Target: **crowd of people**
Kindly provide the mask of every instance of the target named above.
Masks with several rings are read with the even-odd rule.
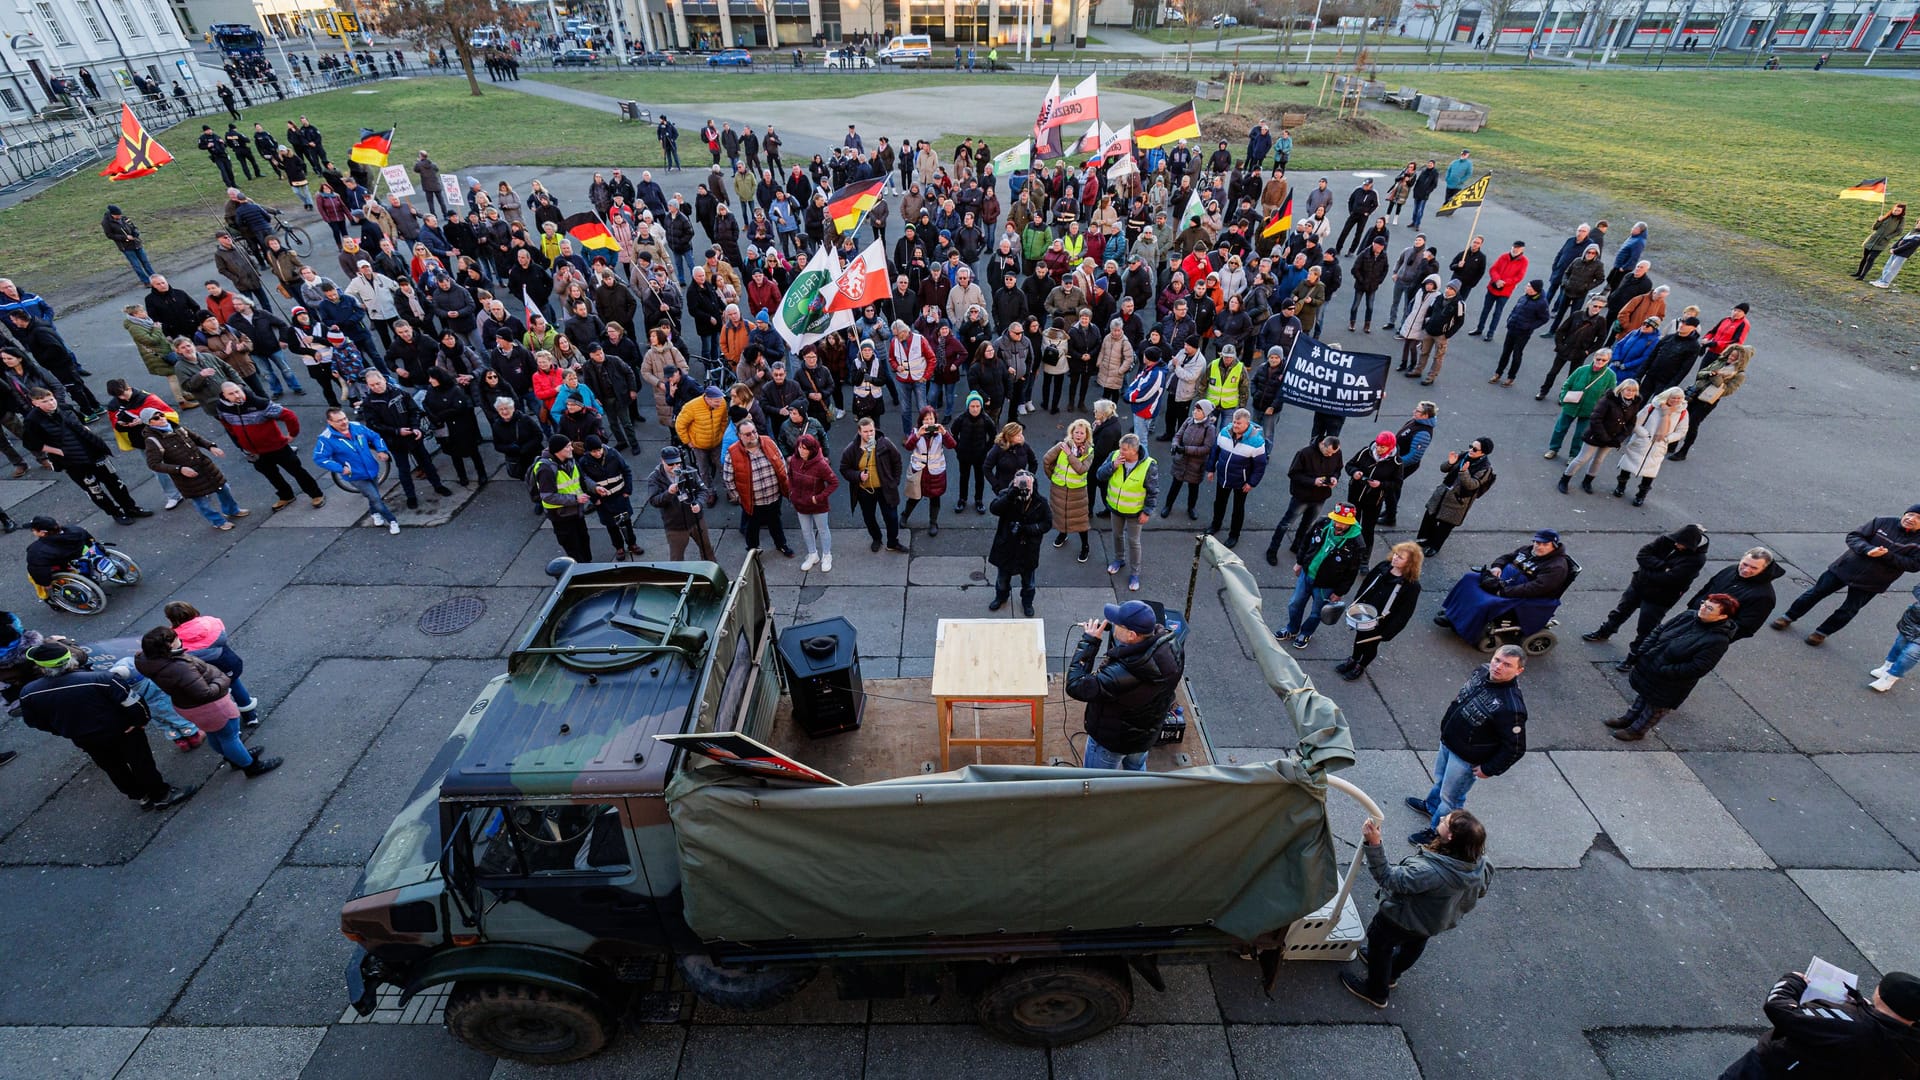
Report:
[[[1755,352],[1747,303],[1710,316],[1656,279],[1644,222],[1608,253],[1609,221],[1578,225],[1550,254],[1474,235],[1452,252],[1417,231],[1429,207],[1472,183],[1473,160],[1408,162],[1379,193],[1371,179],[1344,193],[1287,172],[1291,141],[1259,124],[1242,153],[1177,145],[1132,154],[1133,171],[1060,162],[998,176],[988,145],[867,137],[850,124],[840,146],[801,160],[773,130],[706,122],[696,130],[710,161],[691,198],[612,168],[569,206],[540,182],[468,186],[449,206],[440,165],[418,151],[419,198],[375,197],[369,178],[335,170],[304,116],[284,136],[209,133],[208,155],[253,144],[304,203],[311,180],[337,252],[301,257],[280,244],[265,208],[230,184],[225,228],[209,239],[217,273],[199,293],[176,288],[144,258],[137,227],[113,207],[102,227],[151,289],[124,320],[150,381],[112,380],[98,399],[44,300],[1,280],[0,405],[35,461],[64,473],[122,525],[148,515],[119,479],[98,421],[160,477],[168,508],[188,500],[219,530],[247,514],[216,461],[225,448],[179,419],[201,409],[275,491],[273,510],[325,499],[308,463],[364,497],[376,523],[401,531],[382,478],[397,477],[408,509],[418,508],[417,479],[445,498],[439,455],[463,485],[489,482],[491,449],[574,560],[595,557],[587,520],[598,518],[616,560],[643,556],[634,522],[652,507],[673,557],[715,557],[719,513],[745,547],[797,557],[788,529],[797,524],[808,570],[834,570],[829,511],[840,488],[874,551],[907,552],[904,530],[923,506],[927,536],[966,513],[992,519],[993,612],[1018,599],[1027,616],[1051,559],[1090,559],[1094,529],[1112,533],[1108,575],[1132,594],[1148,572],[1142,526],[1180,511],[1234,547],[1248,528],[1268,535],[1266,562],[1290,561],[1293,592],[1275,636],[1299,649],[1341,609],[1354,637],[1341,677],[1358,680],[1414,615],[1424,570],[1498,480],[1495,441],[1568,458],[1557,493],[1612,475],[1611,495],[1643,507],[1666,462],[1684,462],[1714,407],[1745,384]],[[1782,566],[1765,547],[1707,574],[1708,530],[1692,523],[1649,540],[1620,603],[1586,639],[1597,644],[1635,622],[1622,667],[1637,697],[1608,727],[1633,742],[1667,719],[1732,646],[1768,623]],[[1312,411],[1305,443],[1281,448],[1288,354],[1302,337],[1399,353],[1398,372],[1431,388],[1466,327],[1486,343],[1505,335],[1486,394],[1513,388],[1533,339],[1552,342],[1535,398],[1558,404],[1550,429],[1481,434],[1442,455],[1437,403],[1420,399],[1398,425],[1343,443],[1345,417]],[[1406,801],[1424,820],[1412,839],[1459,898],[1484,890],[1483,828],[1463,807],[1474,780],[1499,776],[1525,753],[1524,649],[1508,643],[1472,674],[1446,711],[1432,791]],[[1806,640],[1817,646],[1920,562],[1920,505],[1853,530],[1844,555],[1771,624],[1783,630],[1835,591],[1847,598]],[[773,318],[809,252],[828,245],[849,263],[870,238],[888,250],[891,291],[858,307],[851,325],[796,346]],[[1439,620],[1474,640],[1488,620],[1564,593],[1578,567],[1553,528],[1456,584]],[[1385,928],[1354,990],[1377,1004],[1430,937],[1472,906],[1460,899]],[[826,205],[837,188],[888,177],[901,193],[842,233]],[[1915,605],[1871,685],[1887,691],[1920,660],[1920,605]],[[312,385],[330,408],[305,460],[290,449],[301,423],[280,401]],[[1399,525],[1400,497],[1425,466],[1431,479],[1415,529]],[[1249,522],[1249,496],[1267,482],[1286,483],[1284,510]],[[656,130],[669,170],[680,172],[680,128],[663,115]],[[605,235],[579,244],[562,224],[585,210]],[[1411,879],[1379,862],[1371,832],[1368,863],[1390,893]],[[0,435],[18,477],[28,460]]]

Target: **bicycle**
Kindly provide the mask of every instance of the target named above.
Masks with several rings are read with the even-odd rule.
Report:
[[[136,561],[126,553],[97,541],[89,543],[72,563],[54,573],[49,584],[38,588],[42,599],[53,609],[74,615],[89,616],[103,612],[109,603],[105,585],[132,587],[142,581],[142,573]]]
[[[273,217],[274,227],[270,235],[279,236],[283,245],[304,259],[310,254],[311,241],[308,233],[303,229],[288,223],[282,211],[269,208],[268,213]]]

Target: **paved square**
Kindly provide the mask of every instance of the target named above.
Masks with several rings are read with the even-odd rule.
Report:
[[[1716,867],[1771,867],[1773,862],[1687,767],[1679,755],[1656,751],[1627,754],[1586,751],[1555,751],[1552,760],[1598,822],[1633,866],[1643,868]]]

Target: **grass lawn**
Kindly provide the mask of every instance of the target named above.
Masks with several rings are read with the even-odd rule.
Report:
[[[1311,170],[1451,157],[1462,147],[1472,147],[1476,161],[1497,173],[1536,174],[1621,200],[1615,217],[1631,217],[1635,206],[1651,207],[1751,241],[1739,255],[1779,273],[1803,278],[1808,266],[1853,268],[1860,244],[1879,206],[1836,200],[1837,192],[1863,180],[1888,175],[1892,200],[1920,194],[1903,189],[1920,170],[1920,147],[1886,119],[1920,104],[1920,85],[1898,79],[1824,77],[1807,72],[1665,73],[1617,70],[1606,72],[1522,71],[1440,75],[1411,74],[1397,81],[1492,106],[1489,126],[1479,134],[1427,133],[1422,116],[1393,110],[1366,113],[1406,134],[1401,142],[1298,148],[1295,159]],[[1312,101],[1316,87],[1249,86],[1245,111],[1289,101]]]
[[[949,72],[839,71],[814,75],[759,73],[726,68],[713,73],[703,69],[696,72],[542,72],[527,75],[530,79],[642,102],[643,107],[657,102],[684,103],[773,101],[800,98],[842,98],[889,91],[964,84],[980,76]],[[996,79],[1047,85],[1047,77],[997,74]]]
[[[1210,26],[1199,25],[1192,28],[1192,38],[1197,49],[1202,42],[1210,42],[1221,34],[1227,39],[1250,37],[1274,33],[1274,31],[1252,26],[1237,26],[1225,28],[1223,32]],[[1131,31],[1139,36],[1158,43],[1167,44],[1185,44],[1190,39],[1187,27],[1174,27],[1170,26]]]
[[[657,164],[660,150],[651,138],[623,137],[614,116],[505,90],[494,90],[477,99],[468,96],[464,80],[436,78],[373,83],[371,95],[351,88],[244,111],[243,132],[256,120],[283,135],[286,120],[305,114],[322,132],[329,156],[341,167],[362,126],[398,126],[391,161],[408,164],[425,148],[448,173],[475,164],[605,165],[615,145],[623,162]],[[104,205],[118,203],[142,230],[150,258],[158,267],[174,264],[173,256],[199,246],[211,251],[211,233],[220,227],[225,198],[218,172],[194,146],[202,121],[187,122],[155,136],[177,159],[152,176],[114,184],[98,177],[96,164],[0,215],[0,234],[8,239],[0,271],[59,303],[74,303],[70,290],[92,281],[119,287],[128,279],[127,268],[99,230]],[[287,209],[300,206],[292,192],[268,170],[263,179],[243,182],[242,188],[264,204]],[[313,222],[307,231],[324,235],[326,227]],[[215,126],[224,131],[225,113]]]

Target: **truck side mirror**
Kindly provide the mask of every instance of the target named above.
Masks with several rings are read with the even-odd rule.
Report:
[[[574,560],[564,555],[553,559],[545,567],[546,574],[556,580],[562,579],[575,564]]]

